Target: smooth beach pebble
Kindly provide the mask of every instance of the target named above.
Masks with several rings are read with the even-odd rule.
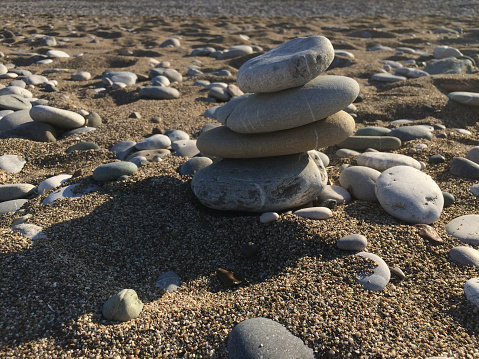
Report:
[[[451,174],[458,177],[463,177],[473,179],[479,179],[479,164],[470,160],[466,158],[460,157],[454,157],[451,162],[450,171]]]
[[[278,220],[279,216],[279,214],[275,212],[265,212],[260,215],[260,219],[259,217],[261,223],[267,223],[272,222]]]
[[[41,194],[45,192],[53,189],[60,186],[60,185],[69,180],[72,176],[73,175],[65,174],[61,174],[59,175],[53,176],[43,181],[38,185],[38,189],[37,190],[39,194]]]
[[[249,60],[241,66],[238,71],[237,78],[238,85],[242,91],[252,93],[274,92],[296,87],[301,86],[313,79],[326,70],[334,59],[334,50],[332,44],[326,37],[320,36],[313,36],[309,37],[301,37],[288,41],[269,51],[264,54]]]
[[[479,93],[471,92],[452,92],[448,94],[449,99],[456,102],[467,105],[472,106],[479,106]]]
[[[21,223],[23,224],[19,224],[12,226],[12,231],[19,231],[24,237],[36,240],[41,239],[45,239],[47,238],[46,234],[42,231],[44,229],[41,227],[33,224]]]
[[[479,215],[475,214],[471,214],[458,217],[446,224],[446,229],[447,233],[454,237],[459,239],[461,242],[474,245],[479,245]]]
[[[111,181],[115,180],[119,177],[125,175],[130,175],[138,171],[138,167],[131,162],[125,161],[119,162],[113,162],[101,165],[93,171],[93,179],[100,182]]]
[[[327,185],[317,198],[318,201],[335,200],[338,204],[349,203],[351,200],[351,195],[348,191],[348,190],[340,186],[334,185]]]
[[[471,247],[465,246],[457,246],[450,249],[449,254],[449,258],[455,262],[465,266],[472,266],[479,267],[479,251]]]
[[[177,273],[171,270],[170,271],[162,273],[157,277],[155,284],[155,286],[159,288],[164,291],[173,292],[177,290],[181,283],[181,280]]]
[[[464,292],[467,300],[472,303],[479,309],[479,278],[472,278],[467,281],[466,282],[464,286]]]
[[[97,189],[99,187],[96,185],[90,185],[80,191],[79,192],[78,186],[81,184],[77,183],[59,189],[53,192],[46,197],[42,202],[42,204],[48,204],[52,205],[58,200],[66,198],[73,198],[71,199],[79,198],[83,195],[87,193],[91,192]]]
[[[24,198],[30,195],[34,191],[35,187],[34,185],[26,183],[17,183],[15,184],[10,184],[0,185],[0,202],[17,199]]]
[[[356,160],[359,166],[364,166],[369,167],[377,170],[381,172],[389,168],[396,166],[409,166],[416,169],[420,170],[422,166],[418,161],[409,156],[394,153],[376,152],[367,152],[360,155]]]
[[[50,124],[55,127],[63,129],[74,129],[85,125],[85,119],[82,115],[68,110],[60,109],[48,106],[40,105],[32,107],[29,114],[34,121],[43,122]]]
[[[382,173],[372,168],[361,166],[351,166],[342,171],[339,178],[340,185],[350,193],[352,197],[359,200],[376,202],[377,198],[375,189],[376,187],[376,180]]]
[[[364,250],[367,246],[367,239],[364,235],[358,234],[352,234],[340,238],[336,243],[336,245],[339,249],[344,250],[356,251],[360,251]]]
[[[411,223],[421,223],[428,224],[437,220],[440,216],[442,212],[444,202],[444,198],[439,187],[430,176],[414,168],[407,166],[395,166],[384,171],[376,180],[376,192],[377,198],[383,209],[395,218]]]
[[[180,174],[183,175],[193,175],[197,171],[206,167],[212,164],[213,162],[210,158],[206,157],[193,157],[183,164],[180,170]]]
[[[7,155],[1,155],[0,158],[0,169],[8,173],[20,173],[26,163],[25,159],[23,157],[16,155],[11,155],[5,154]]]
[[[401,141],[399,138],[387,135],[375,136],[360,136],[356,134],[349,137],[343,141],[337,144],[337,147],[342,148],[346,148],[355,150],[359,151],[363,151],[369,148],[372,148],[379,151],[390,151],[395,150],[401,147]]]
[[[133,289],[124,289],[112,296],[105,302],[102,308],[102,313],[105,318],[109,320],[120,321],[122,322],[131,320],[137,318],[140,314],[143,308],[143,304],[138,297],[136,293]]]
[[[169,137],[165,135],[161,134],[157,134],[152,136],[151,136],[142,141],[136,143],[135,148],[138,150],[161,149],[165,149],[170,147],[171,143],[171,141]]]
[[[14,199],[16,200],[12,200],[1,202],[0,203],[0,215],[3,214],[11,212],[15,212],[19,210],[24,204],[28,202],[28,200],[26,199]]]
[[[368,271],[362,271],[358,273],[359,279],[358,278],[359,283],[363,285],[364,289],[372,291],[380,291],[386,287],[389,282],[391,273],[388,266],[383,259],[376,255],[372,253],[366,252],[361,252],[356,255],[366,258],[370,259],[374,261],[374,265],[371,263],[372,274]]]
[[[477,164],[479,164],[479,146],[475,146],[468,151],[465,158]]]
[[[313,350],[306,346],[301,339],[295,336],[282,325],[270,319],[258,317],[245,320],[234,326],[228,336],[227,343],[228,359],[250,359],[271,358],[284,359],[289,358],[314,359]]]
[[[470,191],[473,195],[477,197],[478,195],[479,197],[479,184],[475,184],[477,185],[474,185],[470,187]]]
[[[161,100],[170,99],[176,99],[180,97],[180,92],[176,89],[171,87],[161,86],[152,86],[148,87],[145,87],[141,89],[139,94],[140,98],[155,99]]]
[[[295,211],[294,214],[301,217],[309,219],[318,220],[327,219],[332,217],[333,216],[332,212],[329,208],[325,207],[308,207],[310,208],[305,208]]]

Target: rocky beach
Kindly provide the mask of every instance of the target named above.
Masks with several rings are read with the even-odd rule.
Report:
[[[0,358],[479,358],[479,48],[478,1],[249,1],[238,3],[222,1],[173,2],[140,1],[19,1],[3,3],[0,22]]]

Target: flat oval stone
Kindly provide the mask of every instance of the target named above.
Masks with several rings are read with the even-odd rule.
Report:
[[[314,200],[324,188],[327,180],[327,174],[324,168],[320,169],[307,153],[291,155],[252,159],[224,159],[196,172],[191,183],[192,189],[197,198],[206,206],[214,209],[256,212],[280,211],[301,206]]]
[[[339,158],[352,158],[356,157],[360,155],[360,152],[357,151],[352,149],[344,148],[340,148],[339,150],[335,152],[335,156]]]
[[[45,180],[40,183],[37,190],[39,194],[41,194],[45,192],[53,189],[60,186],[60,185],[69,180],[72,176],[73,175],[65,174],[61,174],[59,175],[53,176]]]
[[[198,148],[197,147],[197,140],[179,140],[171,143],[171,148],[174,152],[173,155],[175,156],[188,157],[193,157],[199,154],[200,152]]]
[[[309,37],[302,37],[290,40],[269,51],[264,54],[251,59],[242,65],[238,71],[237,78],[237,82],[242,91],[253,93],[274,92],[303,85],[315,78],[328,68],[334,58],[334,50],[332,44],[326,37],[320,36],[311,36]]]
[[[354,119],[350,115],[343,111],[339,112],[323,120],[312,123],[291,129],[273,132],[252,134],[244,134],[235,132],[224,126],[214,128],[200,135],[197,141],[197,147],[202,153],[223,158],[247,158],[266,157],[284,155],[303,152],[314,149],[327,147],[336,143],[349,136],[354,129],[355,125]]]
[[[467,281],[466,282],[464,286],[464,292],[467,300],[472,303],[478,308],[479,308],[479,277],[475,277],[477,278],[472,278]]]
[[[275,212],[264,212],[266,213],[262,213],[260,217],[260,222],[265,224],[268,223],[273,222],[279,219],[279,214]]]
[[[82,72],[78,72],[71,75],[71,80],[74,81],[86,81],[91,79],[91,75],[89,72],[81,71]]]
[[[351,201],[351,194],[344,188],[340,186],[334,185],[327,185],[317,198],[318,201],[334,200],[339,204],[347,203]]]
[[[429,157],[428,162],[430,164],[437,164],[444,163],[446,159],[445,158],[444,156],[440,155],[433,155]]]
[[[388,73],[376,73],[370,78],[374,81],[383,82],[393,82],[406,81],[407,79],[406,77],[392,74]]]
[[[153,149],[149,150],[144,150],[135,152],[129,155],[126,159],[127,161],[131,161],[134,157],[143,157],[147,159],[147,160],[151,162],[155,161],[155,158],[162,158],[170,154],[170,151],[167,149]]]
[[[249,55],[253,53],[253,49],[251,46],[247,45],[235,45],[230,47],[227,51],[225,51],[220,54],[219,53],[218,59],[229,59],[237,57]]]
[[[355,135],[349,137],[336,145],[340,148],[346,148],[355,150],[359,151],[363,151],[369,148],[375,149],[379,151],[386,151],[395,150],[401,147],[401,141],[399,138],[390,136],[361,136]]]
[[[102,308],[102,313],[105,318],[109,320],[121,321],[122,322],[137,318],[140,314],[143,308],[143,304],[138,297],[136,293],[133,289],[124,289],[119,292],[108,299],[104,304]]]
[[[14,199],[16,200],[12,200],[1,202],[0,203],[0,215],[3,214],[11,212],[15,212],[21,208],[24,204],[28,202],[28,200],[26,199]]]
[[[381,174],[379,171],[368,167],[360,166],[352,166],[343,170],[340,175],[339,180],[341,187],[345,188],[350,193],[352,197],[359,200],[376,202],[377,201],[375,189],[376,181]]]
[[[414,168],[407,166],[395,166],[384,171],[376,180],[376,192],[377,198],[384,210],[394,217],[407,222],[416,224],[423,223],[428,224],[437,220],[440,216],[443,208],[444,200],[442,193],[439,187],[430,176]]]
[[[385,288],[389,282],[391,273],[388,266],[383,259],[376,255],[372,253],[365,252],[361,252],[356,255],[363,257],[371,259],[375,262],[376,266],[372,267],[373,273],[363,272],[358,272],[359,279],[359,283],[363,285],[364,289],[372,291],[379,291]]]
[[[364,235],[358,234],[353,234],[342,237],[338,240],[336,244],[337,247],[342,250],[356,251],[360,251],[364,250],[367,246],[367,239]]]
[[[22,96],[18,95],[3,95],[1,96],[0,97],[0,109],[17,111],[22,110],[30,109],[32,107],[31,102],[26,99]]]
[[[450,249],[449,254],[450,259],[462,265],[467,266],[479,266],[479,251],[471,247],[465,246],[457,246]]]
[[[326,207],[308,207],[310,208],[306,208],[300,209],[294,212],[295,215],[305,218],[310,219],[317,220],[321,220],[331,218],[333,214],[332,213],[331,209],[330,209]]]
[[[57,50],[48,50],[46,53],[46,54],[48,57],[61,58],[66,58],[70,57],[70,55],[63,51]]]
[[[474,66],[472,61],[468,59],[444,58],[445,59],[436,60],[429,62],[427,66],[423,70],[431,75],[440,74],[456,74],[469,73],[474,70]]]
[[[135,146],[137,150],[163,149],[169,148],[171,144],[171,141],[169,137],[165,135],[161,134],[157,134],[152,136],[151,136],[142,141],[138,142]]]
[[[0,89],[0,96],[7,95],[16,95],[21,96],[25,98],[31,98],[33,97],[32,93],[24,88],[17,86],[7,86],[7,87]]]
[[[458,217],[449,222],[446,226],[447,233],[454,237],[459,239],[461,242],[474,245],[479,245],[479,215],[473,214]]]
[[[33,85],[35,86],[43,84],[44,82],[48,82],[48,78],[44,76],[40,75],[33,75],[31,74],[24,77],[23,81],[28,85]]]
[[[412,140],[417,139],[423,139],[432,140],[432,131],[428,127],[421,125],[414,125],[412,126],[403,126],[392,130],[389,134],[389,136],[393,136],[399,138],[403,142]]]
[[[441,59],[451,57],[460,57],[464,55],[457,49],[453,47],[447,46],[436,46],[433,50],[433,56],[437,59]]]
[[[476,163],[468,159],[460,157],[454,157],[451,163],[450,172],[455,176],[468,178],[475,179],[479,179],[479,164]]]
[[[64,151],[67,153],[69,153],[74,151],[78,151],[91,150],[100,149],[100,147],[95,143],[88,141],[83,141],[69,147]]]
[[[258,317],[245,320],[236,325],[228,335],[227,350],[229,359],[258,359],[263,358],[288,359],[293,358],[310,359],[314,358],[313,350],[306,346],[300,338],[296,337],[282,325],[270,319]]]
[[[35,186],[31,184],[25,183],[17,183],[15,184],[10,184],[0,185],[0,202],[2,202],[17,199],[24,198],[28,196],[32,193],[35,188]]]
[[[180,174],[183,175],[192,175],[197,171],[206,167],[212,164],[213,162],[210,158],[206,157],[193,157],[188,160],[188,161],[184,163],[180,169]]]
[[[42,142],[56,142],[56,138],[58,135],[58,130],[50,124],[42,122],[27,122],[17,126],[14,128],[13,133],[17,136],[26,138],[33,141]]]
[[[325,118],[341,110],[354,101],[359,92],[359,84],[354,80],[347,77],[326,75],[317,77],[302,87],[280,91],[275,93],[257,94],[247,94],[234,98],[226,104],[218,109],[216,113],[217,120],[235,132],[244,133],[257,133],[277,131],[302,126]]]
[[[373,126],[369,126],[371,127],[366,127],[359,129],[355,132],[355,136],[387,136],[391,131],[391,129],[385,127]]]
[[[154,68],[150,70],[149,77],[153,78],[157,76],[164,76],[168,78],[171,83],[178,82],[178,83],[182,82],[182,76],[178,71],[174,69]]]
[[[180,92],[176,89],[171,87],[161,86],[148,86],[150,87],[145,87],[141,89],[139,94],[140,98],[155,99],[160,99],[158,100],[167,99],[176,99],[180,97]]]
[[[101,165],[93,171],[93,177],[95,180],[100,182],[117,180],[121,176],[126,175],[128,176],[138,171],[138,167],[131,162],[125,161],[120,162],[113,162]]]
[[[423,77],[431,75],[430,74],[424,71],[420,70],[416,68],[409,68],[405,67],[407,68],[397,68],[395,71],[395,75],[404,76],[408,78],[416,78]]]
[[[66,198],[70,198],[74,199],[79,198],[85,194],[94,191],[99,187],[96,185],[91,185],[85,188],[80,191],[76,188],[81,184],[77,183],[59,189],[53,192],[46,197],[42,202],[42,204],[48,204],[52,205],[58,200]]]
[[[467,105],[472,106],[479,106],[479,93],[469,92],[452,92],[448,94],[449,99],[456,102]]]
[[[114,145],[110,150],[110,151],[118,157],[118,159],[122,160],[122,161],[126,159],[129,155],[135,151],[135,148],[136,142],[132,141],[121,141]]]
[[[42,105],[38,105],[31,108],[30,113],[30,117],[35,121],[48,123],[55,127],[63,129],[73,129],[78,128],[85,125],[85,119],[82,115],[68,110],[60,109],[48,106]]]
[[[190,138],[190,136],[185,132],[181,130],[168,130],[163,134],[169,137],[171,141],[172,142],[180,140],[189,140]]]
[[[1,155],[0,158],[0,169],[8,173],[19,173],[23,168],[26,163],[25,159],[23,157],[16,155]]]
[[[29,109],[17,111],[14,112],[6,115],[0,119],[0,132],[5,131],[11,130],[17,126],[28,122],[32,122],[34,120],[30,117],[29,113]]]
[[[422,168],[421,164],[416,160],[411,157],[405,155],[392,153],[378,152],[367,152],[360,155],[356,160],[358,165],[373,168],[381,172],[391,167],[398,166],[409,166],[418,169],[418,170]]]
[[[104,84],[109,85],[111,80],[111,83],[123,83],[126,85],[132,85],[136,83],[138,78],[136,74],[131,72],[125,71],[114,72],[110,71],[105,71],[102,75],[102,80]]]
[[[477,164],[479,164],[479,146],[475,146],[468,151],[465,158]],[[8,114],[7,116],[9,116]]]

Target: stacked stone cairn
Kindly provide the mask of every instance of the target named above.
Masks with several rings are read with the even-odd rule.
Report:
[[[193,192],[204,205],[212,209],[257,212],[279,211],[302,206],[314,200],[326,186],[327,174],[323,164],[315,150],[339,143],[350,136],[355,128],[354,118],[342,110],[355,100],[359,92],[359,85],[354,79],[341,76],[320,75],[328,68],[334,58],[334,50],[330,41],[321,35],[291,40],[262,55],[251,59],[242,65],[237,74],[237,84],[245,94],[233,99],[216,111],[216,119],[223,125],[201,133],[196,146],[205,155],[222,159],[195,173],[192,182]]]

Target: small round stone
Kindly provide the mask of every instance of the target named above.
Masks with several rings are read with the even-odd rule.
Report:
[[[102,309],[102,313],[105,318],[109,320],[120,321],[128,321],[137,318],[140,314],[143,308],[143,303],[139,299],[136,293],[133,289],[124,289],[119,292],[108,299],[104,304]]]
[[[337,247],[342,250],[359,251],[360,251],[364,250],[367,246],[367,239],[364,235],[358,234],[353,234],[342,237],[338,240],[336,244]]]

